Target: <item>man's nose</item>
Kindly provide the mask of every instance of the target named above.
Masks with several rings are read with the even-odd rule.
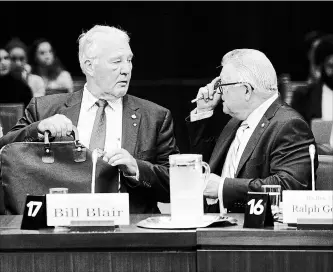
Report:
[[[132,64],[131,63],[126,61],[126,62],[123,63],[121,67],[121,72],[122,74],[126,74],[130,73],[132,68]]]

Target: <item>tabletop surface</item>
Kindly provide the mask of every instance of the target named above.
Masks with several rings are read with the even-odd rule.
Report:
[[[212,227],[184,230],[174,229],[170,230],[158,229],[149,229],[137,227],[137,223],[142,220],[152,216],[171,216],[169,215],[148,215],[138,214],[130,216],[130,225],[125,226],[121,226],[112,231],[102,232],[91,231],[87,232],[55,232],[52,228],[48,229],[34,230],[20,230],[22,216],[18,215],[12,216],[0,216],[0,250],[29,249],[60,249],[97,248],[101,249],[120,248],[159,248],[192,249],[198,246],[276,246],[319,247],[324,247],[333,248],[333,230],[298,230],[285,224],[275,222],[274,227],[269,227],[262,229],[257,229],[243,228],[244,214],[228,214],[228,216],[235,218],[238,222],[237,226],[219,227]]]

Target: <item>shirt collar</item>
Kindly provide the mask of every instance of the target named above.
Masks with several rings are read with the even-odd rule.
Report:
[[[90,110],[95,104],[98,100],[87,88],[87,84],[85,84],[84,87],[83,96],[82,101],[85,106],[86,111],[87,110]],[[112,101],[107,101],[109,106],[114,110],[120,109],[122,106],[122,97]]]
[[[250,128],[255,128],[258,124],[265,113],[271,105],[278,97],[278,92],[271,97],[265,101],[250,114],[244,122],[246,122]]]

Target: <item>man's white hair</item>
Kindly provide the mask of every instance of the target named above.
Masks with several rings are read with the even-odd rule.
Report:
[[[130,39],[127,33],[119,28],[107,26],[100,25],[96,25],[86,32],[84,32],[80,35],[78,39],[79,47],[79,52],[78,54],[80,66],[83,73],[85,74],[84,64],[86,60],[90,60],[94,61],[97,55],[98,47],[98,38],[101,34],[106,36],[110,35],[110,37],[114,37],[119,36],[117,37],[124,38],[129,43]]]
[[[277,83],[277,76],[275,70],[273,66],[265,54],[257,50],[251,49],[236,49],[225,54],[222,60],[222,66],[228,65],[232,65],[236,70],[239,81],[246,82],[250,83],[254,88],[254,92],[266,98],[277,92],[278,92]]]

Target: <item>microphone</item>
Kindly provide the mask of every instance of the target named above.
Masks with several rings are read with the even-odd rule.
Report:
[[[309,151],[311,162],[311,166],[312,182],[312,191],[316,190],[315,189],[315,185],[314,172],[314,160],[316,149],[315,151],[315,147],[312,143],[309,147]]]

